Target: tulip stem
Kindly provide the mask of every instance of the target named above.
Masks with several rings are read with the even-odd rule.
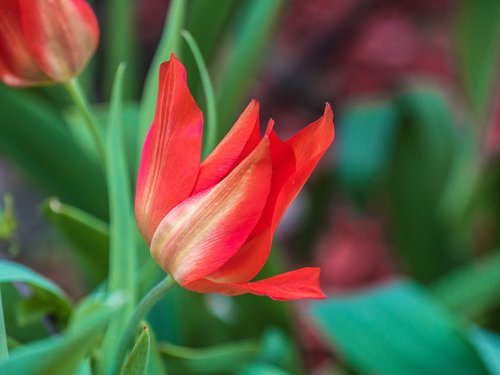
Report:
[[[82,116],[86,127],[92,138],[99,157],[105,166],[106,154],[104,144],[100,134],[98,130],[97,123],[90,109],[90,106],[88,100],[81,87],[77,78],[75,77],[65,83],[65,87]]]
[[[128,324],[118,342],[115,358],[116,360],[112,361],[110,370],[107,374],[116,374],[119,370],[117,366],[122,363],[121,362],[124,356],[137,327],[146,314],[152,309],[167,292],[170,289],[175,285],[175,280],[170,276],[168,276],[154,286],[142,299],[136,307],[131,317],[128,322]]]

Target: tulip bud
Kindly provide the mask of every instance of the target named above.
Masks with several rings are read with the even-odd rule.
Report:
[[[66,82],[79,73],[85,66],[95,51],[99,37],[99,29],[96,17],[93,11],[86,1],[82,0],[3,0],[0,9],[0,79],[5,83],[12,86],[29,86],[45,84]]]

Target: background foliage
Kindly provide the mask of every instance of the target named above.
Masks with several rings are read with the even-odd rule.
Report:
[[[322,284],[330,298],[321,302],[280,303],[256,296],[229,297],[196,295],[176,287],[149,315],[122,369],[128,374],[500,374],[500,194],[500,104],[498,93],[500,30],[500,1],[341,1],[223,0],[157,1],[92,1],[102,26],[101,48],[81,78],[106,141],[108,163],[103,171],[80,116],[59,86],[19,90],[0,85],[0,192],[5,198],[0,214],[0,278],[3,307],[0,311],[0,373],[81,374],[104,373],[112,358],[115,341],[138,299],[163,276],[135,229],[131,205],[138,155],[155,106],[158,66],[174,51],[186,65],[191,89],[207,120],[217,124],[215,139],[221,139],[252,96],[261,100],[264,121],[271,115],[276,119],[278,132],[285,137],[319,116],[326,100],[335,109],[336,141],[283,224],[264,274],[276,274],[285,263],[316,264],[322,267]]]

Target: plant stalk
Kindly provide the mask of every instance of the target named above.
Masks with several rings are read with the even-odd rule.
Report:
[[[98,129],[96,121],[90,109],[90,106],[88,100],[81,87],[77,78],[75,77],[64,84],[65,87],[82,116],[85,124],[92,138],[99,157],[105,167],[106,164],[106,154],[103,141]]]
[[[150,290],[142,299],[136,307],[123,333],[118,342],[117,348],[114,356],[115,360],[111,362],[110,371],[106,372],[111,375],[117,374],[119,370],[118,365],[120,365],[132,338],[139,324],[144,317],[159,301],[167,292],[170,289],[175,285],[175,280],[169,275],[161,281]]]

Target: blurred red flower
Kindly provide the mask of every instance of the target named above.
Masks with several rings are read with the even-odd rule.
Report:
[[[93,11],[85,0],[3,0],[0,9],[0,79],[5,83],[12,86],[28,86],[41,84],[66,82],[79,73],[87,63],[93,54],[97,46],[99,37],[99,29],[96,17]]]
[[[332,230],[322,239],[317,254],[318,263],[322,265],[323,271],[321,280],[325,288],[331,288],[335,290],[348,290],[359,289],[368,285],[385,280],[396,273],[393,266],[387,244],[384,238],[381,220],[373,217],[357,216],[348,209],[336,209],[331,226]]]
[[[186,84],[186,74],[183,66],[173,54],[171,60],[161,66],[156,116],[145,141],[138,175],[135,210],[137,222],[143,236],[150,245],[152,256],[177,282],[187,289],[198,292],[214,292],[229,295],[248,293],[268,296],[279,301],[302,298],[325,298],[319,286],[319,268],[304,268],[254,282],[250,282],[260,271],[268,257],[274,231],[286,210],[298,193],[334,138],[333,115],[328,103],[322,117],[286,141],[282,141],[273,130],[274,122],[270,121],[264,136],[260,137],[259,104],[255,100],[250,103],[227,135],[209,156],[200,164],[203,117]]]
[[[489,125],[486,139],[485,148],[486,153],[491,157],[497,157],[500,153],[500,94],[494,103],[490,121],[488,125]]]

